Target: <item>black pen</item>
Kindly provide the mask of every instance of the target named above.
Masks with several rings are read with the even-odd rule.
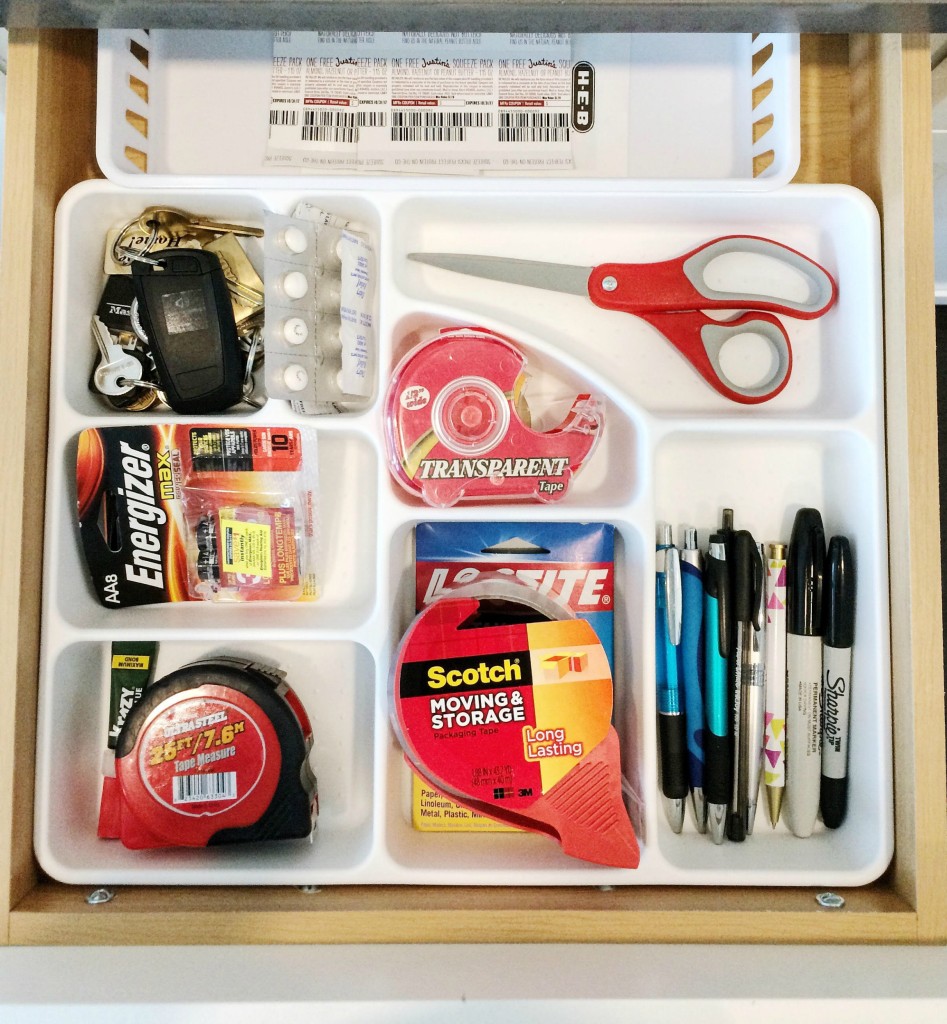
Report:
[[[802,508],[795,514],[788,554],[787,581],[787,679],[786,732],[786,792],[791,830],[797,837],[811,836],[819,810],[821,761],[822,607],[825,548],[824,530],[820,513],[815,508]]]
[[[852,648],[854,640],[856,573],[850,543],[845,536],[833,536],[829,544],[826,566],[826,589],[825,630],[823,650],[823,720],[820,806],[823,822],[829,828],[838,828],[844,820],[847,808],[847,770],[850,722],[850,699]]]
[[[745,530],[738,530],[733,535],[733,579],[734,585],[732,603],[735,640],[734,671],[731,708],[733,735],[733,773],[727,834],[730,841],[743,842],[747,833],[749,766],[750,752],[747,745],[756,734],[747,719],[748,710],[743,705],[747,689],[744,679],[750,679],[758,669],[761,677],[762,670],[761,647],[756,647],[754,638],[759,628],[759,618],[762,583],[762,567],[757,546],[751,534]]]
[[[730,771],[731,763],[728,742],[729,673],[728,664],[731,628],[729,569],[726,559],[726,548],[722,535],[715,534],[710,537],[709,551],[704,563],[704,626],[705,690],[704,699],[706,730],[704,738],[705,752],[704,794],[707,819],[707,829],[715,845],[723,842],[730,796]]]

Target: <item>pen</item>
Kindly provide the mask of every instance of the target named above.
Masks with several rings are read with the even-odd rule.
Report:
[[[730,759],[728,743],[728,665],[730,622],[730,599],[729,570],[723,538],[718,533],[710,536],[709,551],[704,564],[704,641],[705,677],[705,760],[704,795],[706,804],[707,828],[714,843],[719,844],[723,841],[730,794]]]
[[[687,731],[688,771],[692,811],[698,833],[706,832],[706,809],[704,793],[704,727],[703,666],[701,646],[701,635],[703,616],[703,583],[696,529],[685,526],[683,548],[681,552],[682,630],[680,650]]]
[[[762,682],[762,645],[757,642],[762,571],[756,544],[748,530],[739,530],[733,534],[733,590],[732,605],[735,628],[734,683],[731,691],[732,701],[733,743],[732,748],[733,770],[727,834],[730,841],[741,842],[745,839],[748,808],[749,762],[751,757],[748,713],[757,709],[762,716],[762,705],[755,701],[753,709],[744,708],[744,701],[749,689]]]
[[[788,553],[787,576],[787,707],[786,730],[786,789],[791,829],[796,836],[807,837],[811,835],[819,809],[821,760],[822,616],[822,595],[825,555],[824,530],[820,513],[816,509],[802,508],[796,513]]]
[[[754,545],[753,556],[753,617],[748,625],[744,625],[745,635],[742,648],[741,683],[742,692],[741,707],[741,776],[744,785],[743,800],[745,835],[750,836],[753,832],[761,775],[764,726],[765,656],[765,605],[764,556],[762,546]]]
[[[680,833],[683,826],[684,806],[688,792],[686,726],[681,701],[678,671],[678,647],[681,635],[681,596],[679,551],[673,546],[671,526],[659,523],[656,556],[656,646],[655,650],[661,781],[667,820],[674,833]]]
[[[779,543],[769,544],[769,556],[767,562],[766,600],[765,695],[764,782],[771,825],[775,827],[779,819],[785,784],[785,719],[786,697],[786,545]]]
[[[847,769],[850,721],[851,658],[854,633],[856,577],[855,566],[849,541],[845,536],[833,536],[829,544],[826,568],[826,610],[823,655],[823,706],[822,771],[820,804],[823,822],[829,828],[838,828],[845,818],[847,807]]]

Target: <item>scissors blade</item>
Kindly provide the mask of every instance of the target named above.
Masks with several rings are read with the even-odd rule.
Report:
[[[455,272],[492,280],[588,297],[589,293],[588,284],[593,268],[545,262],[479,255],[444,253],[408,253],[408,259]]]

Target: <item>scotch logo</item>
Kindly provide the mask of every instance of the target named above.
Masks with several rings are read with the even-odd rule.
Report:
[[[588,132],[594,125],[594,67],[586,61],[580,61],[574,65],[572,77],[572,126],[574,130],[581,133]]]
[[[478,665],[465,668],[446,669],[443,665],[436,664],[429,667],[427,681],[430,689],[439,689],[445,686],[456,688],[462,686],[475,686],[479,684],[499,684],[523,681],[519,660],[507,658],[500,664],[489,665],[482,660]]]

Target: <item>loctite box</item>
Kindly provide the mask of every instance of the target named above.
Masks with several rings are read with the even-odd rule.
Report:
[[[570,613],[592,624],[614,672],[614,526],[598,523],[548,522],[421,522],[416,529],[416,611],[459,588],[496,574],[514,577],[534,588],[537,592],[560,602]],[[514,829],[459,806],[412,774],[411,810],[413,826],[420,831],[501,831]],[[560,666],[549,666],[549,671],[558,671]]]

